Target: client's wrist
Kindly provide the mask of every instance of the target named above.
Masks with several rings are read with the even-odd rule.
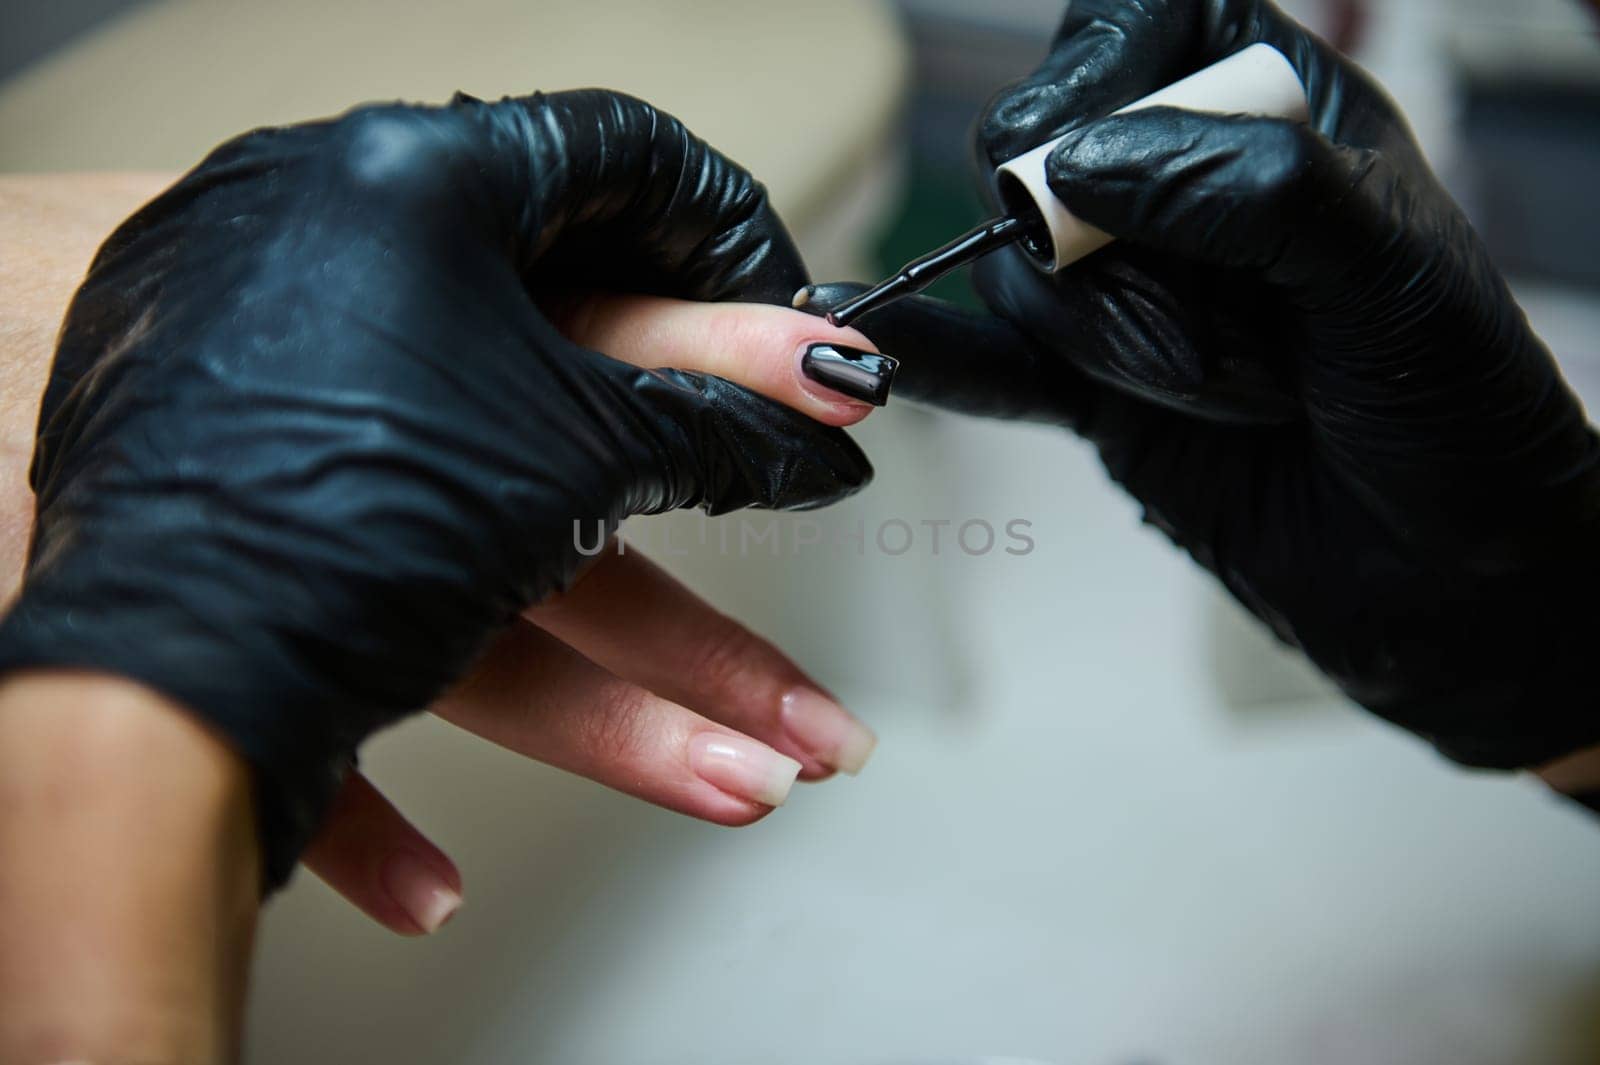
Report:
[[[234,1052],[260,879],[247,769],[232,751],[193,718],[157,693],[117,677],[41,670],[0,679],[0,888],[0,1056],[0,1060],[226,1061]]]

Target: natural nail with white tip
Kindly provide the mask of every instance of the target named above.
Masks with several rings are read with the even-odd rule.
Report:
[[[423,933],[431,934],[439,929],[460,907],[463,897],[429,865],[411,853],[398,851],[385,861],[382,872],[383,883],[390,896],[400,906]]]
[[[781,714],[784,727],[791,737],[817,760],[834,769],[853,775],[861,770],[873,752],[877,742],[876,736],[863,724],[837,703],[818,692],[801,689],[788,693],[783,697]]]
[[[717,733],[702,733],[691,738],[689,746],[690,764],[696,774],[719,789],[740,798],[770,806],[783,805],[801,768],[800,763],[759,742],[746,737]]]

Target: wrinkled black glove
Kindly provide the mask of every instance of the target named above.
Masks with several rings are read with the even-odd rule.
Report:
[[[1111,475],[1144,505],[1147,518],[1210,570],[1249,608],[1368,708],[1424,736],[1459,762],[1505,768],[1533,765],[1600,741],[1600,673],[1595,672],[1600,577],[1600,441],[1462,214],[1432,174],[1394,106],[1365,74],[1267,3],[1244,0],[1074,0],[1050,55],[1038,72],[995,99],[980,126],[981,149],[995,163],[1071,129],[1046,170],[1053,189],[1076,215],[1121,239],[1052,279],[1011,248],[979,265],[975,284],[998,318],[982,318],[925,300],[901,302],[857,323],[873,340],[902,356],[898,393],[966,411],[1063,422],[1096,444]],[[1273,44],[1293,62],[1310,94],[1312,125],[1156,109],[1103,118],[1115,109],[1258,40]],[[824,285],[807,309],[827,310],[860,288]]]
[[[253,132],[223,146],[109,238],[70,308],[45,397],[32,473],[38,516],[21,600],[0,628],[0,667],[85,667],[129,676],[162,691],[212,722],[253,764],[268,885],[284,881],[364,736],[433,700],[519,610],[569,582],[601,523],[673,508],[802,507],[833,501],[866,483],[871,467],[845,435],[718,378],[640,370],[577,347],[559,335],[534,303],[547,283],[710,299],[784,300],[806,278],[794,246],[752,176],[645,103],[604,91],[586,91],[485,103],[462,96],[447,107],[371,106],[328,122]]]

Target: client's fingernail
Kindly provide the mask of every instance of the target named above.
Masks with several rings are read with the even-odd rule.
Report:
[[[859,772],[868,760],[877,744],[876,736],[863,724],[834,701],[813,690],[800,689],[783,696],[781,715],[786,732],[817,760],[837,770],[853,775]]]
[[[702,733],[691,738],[689,748],[690,763],[696,774],[719,789],[741,798],[771,806],[782,806],[801,768],[800,763],[759,742],[745,737],[714,733]]]
[[[886,403],[898,364],[897,360],[881,354],[828,343],[816,343],[806,348],[801,361],[802,374],[811,381],[851,398],[881,407]]]
[[[816,286],[812,284],[807,284],[796,290],[791,299],[791,306],[795,309],[800,309],[806,306],[810,301],[815,291]]]
[[[409,852],[396,852],[385,861],[382,872],[383,885],[390,895],[424,933],[434,933],[460,908],[462,896],[430,866]]]

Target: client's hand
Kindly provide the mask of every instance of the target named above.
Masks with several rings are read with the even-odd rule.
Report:
[[[465,681],[432,708],[436,715],[510,749],[669,808],[724,825],[748,824],[782,802],[796,776],[813,780],[860,769],[873,748],[874,736],[771,644],[715,609],[631,548],[624,554],[606,550],[567,593],[528,610]],[[596,297],[561,321],[571,339],[640,366],[664,365],[723,375],[835,425],[857,422],[870,407],[825,393],[797,372],[797,353],[819,340],[870,348],[864,337],[786,308],[701,304],[647,297]],[[320,833],[302,858],[306,865],[373,918],[399,933],[432,932],[460,901],[461,878],[449,859],[391,806],[363,776],[353,770]]]
[[[690,706],[766,744],[718,750],[734,766],[757,749],[785,776],[797,760],[804,780],[857,769],[871,750],[872,736],[767,643],[718,613],[637,554],[605,553],[568,595],[530,611],[469,680],[434,708],[445,717],[527,754],[696,816],[724,823],[747,823],[772,807],[734,797],[749,775],[713,787],[691,769],[690,743],[707,719],[683,709]],[[95,248],[115,221],[171,183],[174,176],[98,174],[0,177],[0,242],[20,252],[0,266],[0,286],[14,296],[0,325],[0,585],[19,584],[34,502],[26,484],[26,465],[55,333]],[[870,347],[857,332],[833,330],[791,311],[749,304],[706,304],[639,296],[562,294],[553,317],[569,340],[639,366],[667,365],[721,375],[832,425],[851,425],[871,408],[821,388],[799,371],[796,353],[818,339]],[[118,763],[158,762],[166,799],[203,825],[214,788],[183,783],[236,776],[242,789],[247,768],[221,744],[172,723],[176,708],[135,721],[158,697],[136,689],[110,697],[111,681],[46,688],[56,703],[79,691],[85,708],[75,713],[28,714],[13,691],[11,717],[0,724],[27,762],[0,766],[22,796],[25,768],[38,781],[81,778],[86,757],[78,742],[97,735],[113,704],[120,719],[99,751],[95,839],[79,848],[124,871],[117,888],[124,897],[138,888],[114,842],[131,836],[120,820],[103,813],[131,806],[109,779]],[[352,772],[304,860],[308,866],[391,930],[409,933],[435,928],[460,898],[460,874],[358,773]],[[55,882],[36,881],[37,897],[60,900],[77,918],[106,909]],[[22,867],[71,869],[30,846],[2,850]],[[74,833],[31,816],[14,819],[59,840]],[[168,837],[183,832],[177,821],[153,826],[148,808],[139,822]],[[70,875],[79,886],[109,883],[105,877]],[[62,766],[38,755],[40,751],[63,751]],[[235,839],[210,856],[239,849]]]
[[[805,275],[797,253],[755,179],[648,104],[612,93],[588,91],[441,107],[372,106],[331,121],[257,131],[226,144],[120,227],[100,250],[65,319],[43,402],[32,472],[37,515],[22,592],[0,629],[0,667],[7,671],[80,670],[119,675],[165,695],[222,734],[252,767],[267,886],[280,884],[321,824],[365,736],[436,701],[518,625],[520,612],[570,585],[585,561],[574,527],[612,529],[629,515],[681,508],[816,507],[859,489],[871,471],[845,434],[725,379],[682,370],[645,370],[580,346],[560,333],[545,307],[565,290],[625,291],[708,301],[784,301]],[[696,783],[638,785],[649,796],[725,820],[748,819],[778,795],[781,767],[695,745]],[[494,734],[537,747],[523,728]]]
[[[119,678],[53,671],[19,674],[0,684],[0,863],[0,1001],[0,1055],[50,1058],[110,1050],[145,1060],[219,1060],[231,1056],[259,880],[247,764],[215,733],[161,694]],[[531,610],[504,635],[471,676],[435,708],[450,719],[518,750],[694,815],[737,825],[764,815],[795,772],[812,779],[861,766],[872,736],[767,643],[717,613],[642,559],[631,555],[601,559],[567,595]],[[0,326],[0,580],[17,580],[32,506],[23,473],[54,332],[90,252],[109,224],[171,179],[159,175],[0,178],[0,242],[23,253],[0,265],[0,286],[14,295]],[[857,421],[870,408],[819,388],[797,372],[798,352],[813,339],[869,347],[862,337],[777,308],[608,296],[563,306],[556,320],[570,339],[635,364],[715,372],[835,426]],[[460,884],[453,867],[358,774],[350,774],[305,861],[390,928],[414,932],[445,917]]]

